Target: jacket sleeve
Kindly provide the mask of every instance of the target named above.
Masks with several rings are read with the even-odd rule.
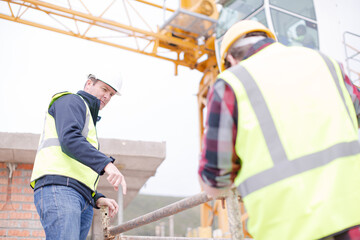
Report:
[[[63,152],[69,156],[89,167],[99,174],[104,174],[103,170],[108,163],[112,162],[112,159],[103,154],[90,144],[82,134],[82,130],[85,124],[86,114],[86,107],[84,102],[78,95],[70,94],[60,98],[53,103],[49,110],[49,114],[53,116],[55,120],[56,128],[60,144]]]
[[[96,203],[99,198],[106,198],[106,196],[101,193],[97,192],[96,191],[94,198],[93,196],[94,202],[94,208],[96,209],[100,209],[97,205]]]

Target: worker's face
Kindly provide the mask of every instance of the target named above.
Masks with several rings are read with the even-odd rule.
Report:
[[[94,84],[90,79],[88,80],[87,81],[84,90],[85,91],[92,95],[96,97],[100,100],[100,110],[104,108],[110,100],[112,96],[116,95],[116,91],[111,87],[103,82],[99,80]]]

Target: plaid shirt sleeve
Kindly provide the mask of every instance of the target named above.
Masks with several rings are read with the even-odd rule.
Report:
[[[352,82],[344,72],[342,64],[341,66],[340,64],[342,72],[344,81],[349,94],[350,94],[354,107],[357,118],[358,123],[358,127],[360,127],[360,91],[359,87],[358,87],[352,83]]]
[[[215,188],[222,188],[231,186],[240,168],[240,161],[235,152],[235,143],[237,132],[237,121],[238,115],[237,102],[232,88],[222,79],[218,79],[210,91],[208,97],[207,114],[203,144],[198,173],[206,184]]]

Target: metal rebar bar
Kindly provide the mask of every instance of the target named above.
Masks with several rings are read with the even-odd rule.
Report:
[[[186,198],[164,207],[144,215],[134,219],[126,222],[117,226],[109,227],[108,232],[110,236],[114,236],[127,231],[144,225],[158,220],[188,209],[209,201],[213,198],[207,196],[206,192],[203,192],[187,198]]]

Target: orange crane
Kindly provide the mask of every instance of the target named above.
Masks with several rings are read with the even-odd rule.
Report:
[[[205,107],[208,90],[215,81],[218,71],[215,50],[215,27],[219,14],[214,0],[180,0],[178,9],[173,9],[166,6],[165,1],[161,4],[143,0],[105,0],[101,1],[102,8],[99,9],[99,2],[95,3],[96,7],[89,1],[75,0],[55,1],[55,4],[49,1],[29,0],[0,0],[0,18],[19,23],[99,43],[161,59],[174,63],[176,76],[178,72],[178,66],[182,66],[197,70],[203,73],[197,93],[199,118],[200,142],[204,131],[203,124],[204,120],[203,113]],[[212,206],[207,203],[201,205],[201,229],[209,229],[205,235],[211,235],[212,225],[217,215],[219,228],[224,234],[229,236],[229,232],[226,209],[222,206],[221,201],[216,201]],[[154,22],[154,18],[146,19],[149,11],[154,15],[171,15],[161,23]]]

